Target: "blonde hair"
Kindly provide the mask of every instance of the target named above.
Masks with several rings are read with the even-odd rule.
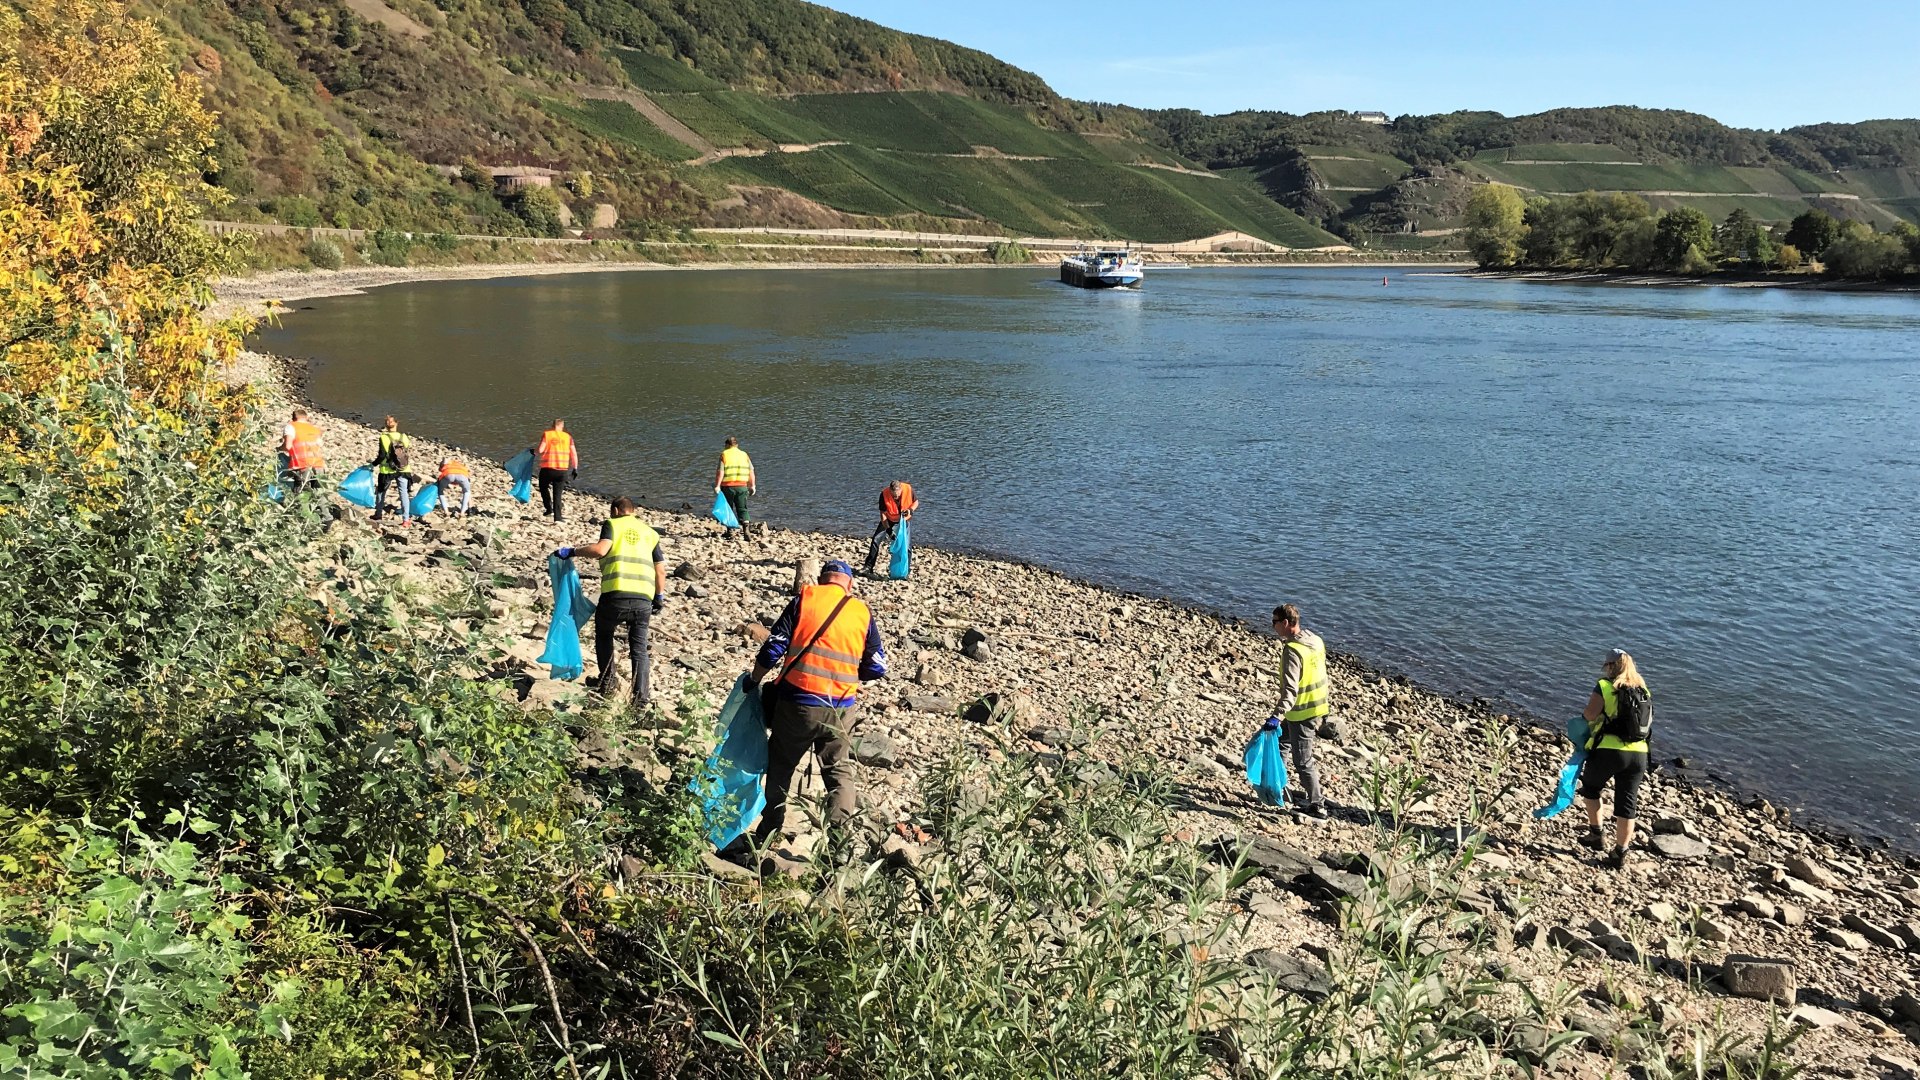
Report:
[[[1621,650],[1615,650],[1608,658],[1603,667],[1610,682],[1617,687],[1632,687],[1645,688],[1646,684],[1639,672],[1632,656]]]

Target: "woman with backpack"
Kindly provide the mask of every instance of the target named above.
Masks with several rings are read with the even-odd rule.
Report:
[[[372,464],[376,471],[376,490],[373,520],[381,520],[385,513],[386,498],[389,487],[397,487],[402,526],[411,524],[412,516],[410,499],[412,483],[409,437],[399,431],[399,426],[394,416],[387,414],[377,438],[375,458]]]
[[[1583,714],[1590,727],[1589,751],[1579,792],[1584,801],[1589,824],[1586,845],[1599,851],[1604,841],[1599,797],[1609,780],[1614,782],[1613,821],[1613,847],[1607,863],[1616,869],[1623,866],[1634,835],[1638,790],[1649,773],[1650,693],[1630,654],[1616,648],[1609,653]]]

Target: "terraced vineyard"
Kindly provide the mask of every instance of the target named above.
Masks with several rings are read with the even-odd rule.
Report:
[[[593,99],[586,99],[577,105],[554,99],[542,99],[542,107],[551,113],[569,121],[584,130],[615,141],[621,142],[668,161],[687,161],[697,156],[697,151],[670,137],[624,102]]]
[[[615,48],[610,50],[634,85],[645,91],[689,92],[726,89],[725,84],[711,78],[679,60],[627,48]]]

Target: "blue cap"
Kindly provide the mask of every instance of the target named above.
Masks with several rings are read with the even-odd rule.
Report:
[[[851,579],[854,574],[849,564],[841,560],[836,559],[827,561],[822,568],[821,573],[823,577],[828,574],[838,574],[843,575]]]

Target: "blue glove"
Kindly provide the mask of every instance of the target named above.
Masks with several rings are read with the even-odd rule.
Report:
[[[1260,730],[1262,732],[1274,730],[1278,730],[1282,725],[1282,719],[1277,716],[1269,716],[1262,724]]]
[[[555,556],[562,559],[571,559],[574,554],[574,549],[570,546],[564,546],[557,548],[554,552]]]

